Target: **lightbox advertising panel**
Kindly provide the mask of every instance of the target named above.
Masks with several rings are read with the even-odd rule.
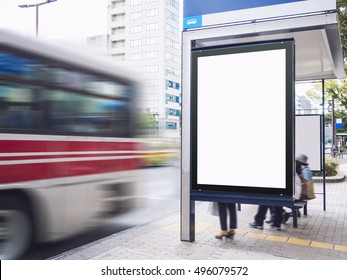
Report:
[[[297,157],[301,154],[305,154],[308,158],[308,162],[312,171],[323,171],[322,149],[323,135],[322,133],[323,129],[323,124],[322,115],[297,115],[295,118],[295,153]]]
[[[201,190],[291,195],[293,191],[293,162],[294,92],[294,44],[292,40],[243,45],[200,49],[192,50],[192,189]]]
[[[332,10],[336,10],[336,0],[261,0],[249,0],[245,1],[235,0],[204,0],[202,5],[202,0],[185,0],[183,8],[184,20],[183,26],[187,29],[192,28],[198,28],[203,26],[207,26],[237,22],[262,19],[271,19],[279,17],[299,15],[311,13],[315,13]]]

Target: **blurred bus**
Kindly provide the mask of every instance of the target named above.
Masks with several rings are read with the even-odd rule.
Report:
[[[180,155],[180,148],[177,143],[173,143],[166,141],[162,139],[147,139],[144,143],[143,148],[144,146],[144,150],[143,165],[146,167],[155,167],[168,166],[177,163]]]
[[[19,259],[31,244],[60,240],[81,232],[117,214],[131,206],[129,202],[132,194],[136,171],[141,165],[141,142],[134,138],[134,97],[138,88],[138,81],[130,73],[101,57],[93,57],[72,49],[59,47],[41,41],[20,36],[0,29],[0,259]]]

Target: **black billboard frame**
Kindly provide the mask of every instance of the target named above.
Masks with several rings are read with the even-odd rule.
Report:
[[[212,193],[223,194],[227,196],[231,196],[230,199],[233,200],[240,195],[245,194],[259,196],[275,196],[285,197],[291,200],[293,196],[294,188],[294,176],[295,168],[294,164],[295,128],[295,96],[294,92],[295,88],[295,41],[292,39],[270,41],[232,45],[225,45],[213,47],[195,48],[191,50],[191,110],[191,171],[191,190],[194,198],[199,197],[199,193],[204,196],[210,193],[213,197]],[[198,133],[198,90],[197,86],[198,74],[198,58],[205,56],[209,56],[240,53],[255,52],[270,50],[277,50],[283,48],[286,52],[285,58],[286,62],[285,93],[285,145],[286,149],[285,156],[285,173],[286,175],[284,188],[272,188],[262,187],[221,185],[215,184],[198,184]],[[234,194],[234,199],[232,199],[232,194]],[[256,202],[253,200],[251,204]]]

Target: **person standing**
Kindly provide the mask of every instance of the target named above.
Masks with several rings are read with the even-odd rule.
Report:
[[[237,219],[236,204],[234,203],[218,203],[218,206],[219,218],[221,230],[220,234],[216,235],[215,238],[220,239],[224,237],[229,238],[234,236],[235,234],[235,230],[237,227]],[[228,219],[229,221],[229,229],[228,226]]]
[[[281,225],[283,218],[282,216],[283,208],[282,206],[270,206],[258,205],[258,210],[255,216],[254,217],[254,221],[248,224],[254,228],[263,229],[264,219],[265,221],[267,211],[272,207],[273,215],[273,219],[271,224],[271,228],[278,230],[281,230]]]

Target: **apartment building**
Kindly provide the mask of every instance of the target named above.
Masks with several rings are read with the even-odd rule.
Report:
[[[140,107],[142,111],[153,115],[157,121],[158,127],[158,135],[162,137],[180,139],[181,97],[181,59],[180,55],[181,47],[181,35],[180,0],[110,0],[108,8],[108,28],[110,43],[110,55],[116,60],[126,61],[128,65],[137,69],[144,73],[144,88],[139,97]]]
[[[109,35],[103,34],[101,35],[96,35],[87,37],[86,40],[87,47],[92,50],[101,54],[108,54],[109,46]]]

